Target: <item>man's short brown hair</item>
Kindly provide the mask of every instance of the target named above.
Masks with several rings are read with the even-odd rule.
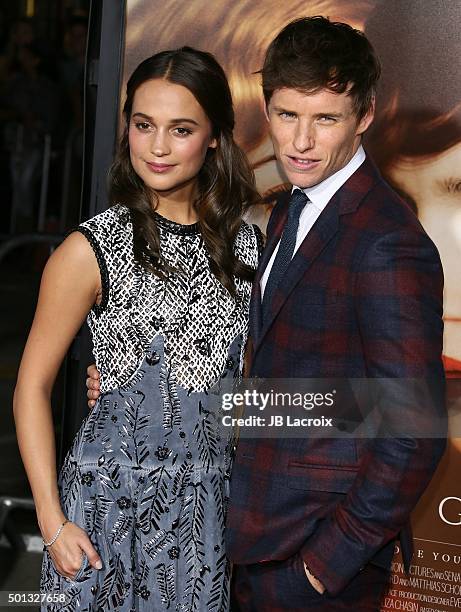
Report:
[[[262,71],[262,83],[265,100],[267,105],[276,89],[289,88],[308,93],[314,93],[322,89],[328,89],[337,93],[347,92],[353,98],[353,106],[359,120],[370,110],[375,95],[376,85],[380,75],[380,63],[370,43],[363,33],[344,23],[329,21],[326,17],[317,16],[298,19],[288,24],[277,36],[269,46]]]

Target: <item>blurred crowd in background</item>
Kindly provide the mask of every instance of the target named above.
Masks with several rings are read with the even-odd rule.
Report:
[[[34,312],[42,269],[51,251],[60,242],[66,231],[79,222],[83,145],[83,104],[85,57],[90,0],[0,0],[0,296],[0,449],[0,589],[36,587],[40,570],[41,546],[28,485],[18,450],[12,413],[12,399],[18,365]],[[63,401],[64,375],[60,373],[53,397],[53,405],[56,415],[58,442]]]
[[[38,232],[61,232],[78,221],[82,156],[83,92],[89,0],[73,2],[0,2],[0,196],[2,204],[0,208],[0,234],[13,235]]]

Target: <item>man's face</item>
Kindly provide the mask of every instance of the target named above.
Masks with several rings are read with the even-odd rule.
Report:
[[[315,93],[307,94],[291,88],[282,88],[274,92],[266,110],[275,154],[290,182],[298,187],[305,188],[315,186],[345,166],[354,155],[361,141],[361,136],[373,120],[374,108],[359,121],[353,107],[353,99],[345,92],[340,95],[325,88]]]

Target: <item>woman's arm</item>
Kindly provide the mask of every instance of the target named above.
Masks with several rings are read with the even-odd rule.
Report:
[[[76,231],[69,236],[50,258],[43,273],[36,312],[21,362],[14,397],[14,415],[20,451],[33,493],[39,524],[44,540],[49,542],[66,517],[62,511],[58,494],[55,452],[55,444],[50,397],[55,378],[70,344],[91,308],[98,299],[101,283],[97,261],[87,240]],[[86,553],[93,566],[100,560],[85,532],[72,523],[68,523],[49,550],[56,568],[61,574],[72,577],[80,567],[82,551]]]

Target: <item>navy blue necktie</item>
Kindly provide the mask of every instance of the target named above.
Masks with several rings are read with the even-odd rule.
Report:
[[[292,194],[289,203],[289,207],[287,221],[280,241],[278,250],[268,277],[264,292],[262,306],[263,322],[265,322],[270,312],[272,300],[276,289],[287,270],[293,256],[295,248],[300,215],[306,204],[310,201],[303,191],[296,189]]]

